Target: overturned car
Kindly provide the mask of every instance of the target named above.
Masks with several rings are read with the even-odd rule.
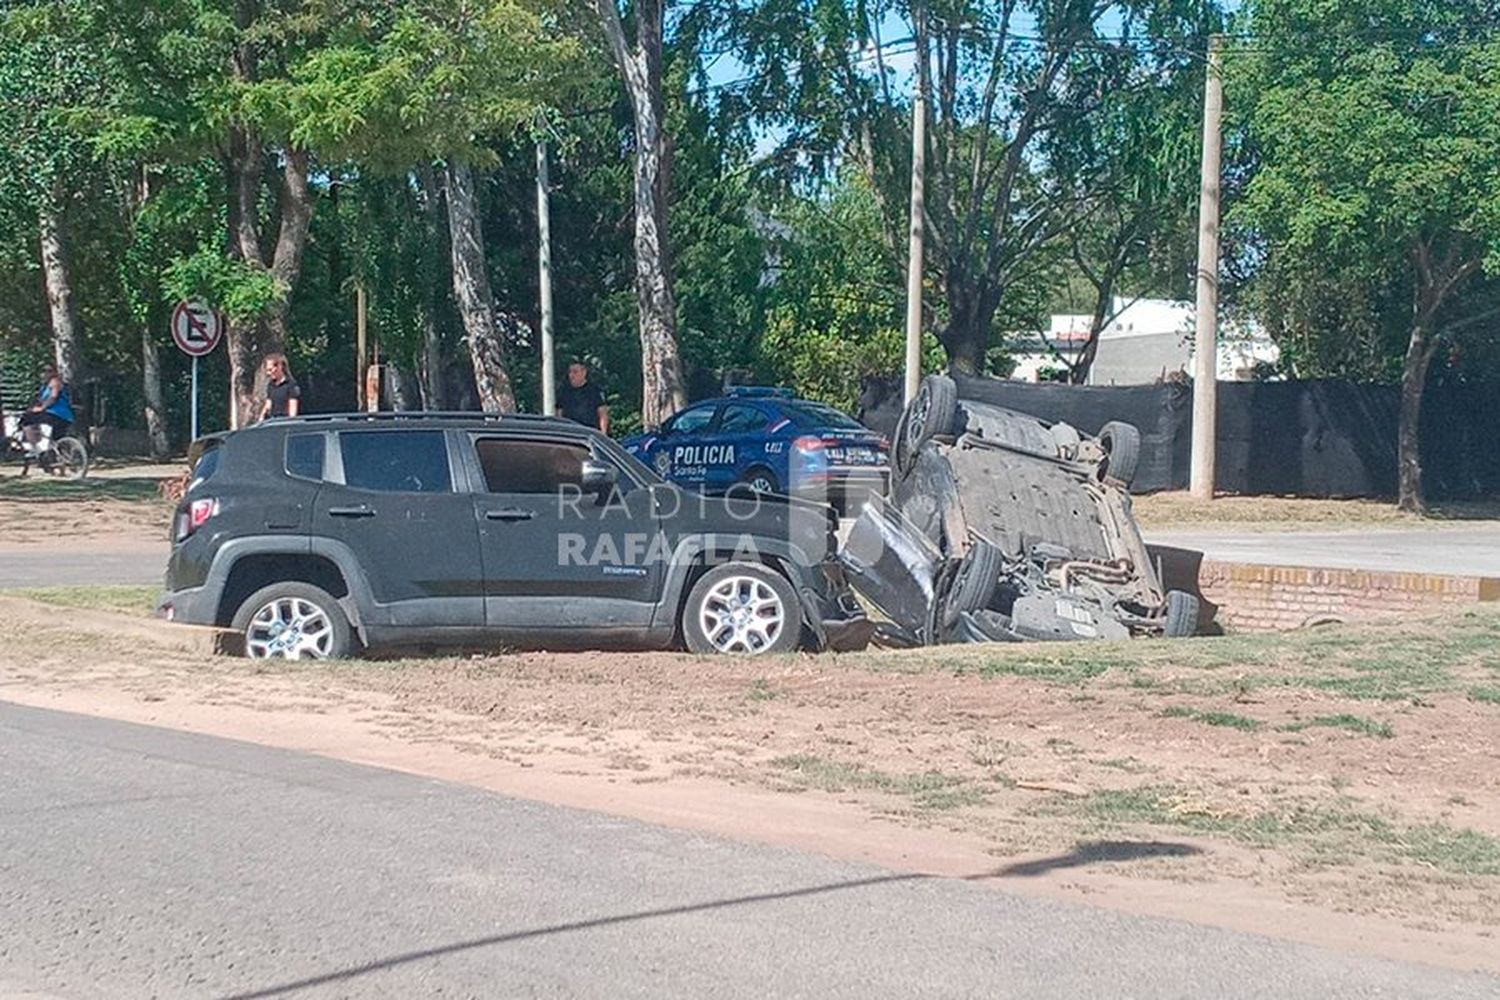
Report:
[[[956,382],[945,375],[928,376],[900,418],[892,445],[891,487],[887,497],[871,499],[854,523],[840,557],[852,586],[890,621],[880,633],[889,642],[913,646],[960,641],[1051,640],[1193,635],[1198,628],[1199,602],[1191,593],[1164,590],[1133,518],[1128,489],[1139,453],[1140,435],[1134,426],[1114,421],[1090,437],[1063,423],[1052,424],[993,404],[959,398]]]

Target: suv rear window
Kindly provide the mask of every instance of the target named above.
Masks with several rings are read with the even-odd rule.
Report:
[[[390,492],[450,492],[452,485],[445,439],[442,431],[381,431],[340,432],[339,445],[346,485],[354,488]]]
[[[289,435],[286,441],[285,452],[285,471],[292,476],[320,481],[323,477],[325,446],[325,438],[322,433]]]
[[[845,414],[827,405],[808,401],[797,401],[781,404],[782,411],[791,418],[794,424],[799,428],[811,430],[825,428],[848,429],[864,429],[862,424]]]
[[[488,438],[475,442],[488,493],[552,494],[564,486],[580,486],[582,479],[582,464],[590,455],[586,447],[564,443]]]

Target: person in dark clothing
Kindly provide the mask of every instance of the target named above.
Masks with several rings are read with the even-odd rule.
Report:
[[[609,413],[603,392],[588,380],[588,368],[582,361],[574,361],[568,366],[566,382],[560,388],[557,398],[557,415],[587,426],[595,428],[605,434],[609,433]]]
[[[290,373],[288,364],[284,354],[268,354],[264,361],[266,381],[265,397],[260,416],[261,420],[277,417],[296,417],[300,411],[300,387]]]

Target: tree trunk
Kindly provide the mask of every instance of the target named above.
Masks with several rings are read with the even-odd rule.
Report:
[[[1405,511],[1420,513],[1424,510],[1421,475],[1420,448],[1420,427],[1422,401],[1431,360],[1437,341],[1430,330],[1419,322],[1413,328],[1404,361],[1401,388],[1398,439],[1398,506]]]
[[[159,350],[152,334],[152,327],[148,324],[142,328],[142,361],[144,409],[143,413],[147,430],[151,457],[164,460],[170,453],[170,443],[166,427],[164,397],[162,388]]]
[[[949,321],[938,337],[945,350],[951,371],[967,375],[981,375],[985,371],[986,354],[989,343],[989,331],[995,306],[986,307],[987,296],[964,282],[949,281],[948,285],[950,309]]]
[[[676,333],[675,303],[666,228],[669,185],[669,156],[663,128],[662,72],[664,7],[660,0],[638,0],[635,6],[636,40],[633,52],[614,0],[594,0],[613,56],[621,73],[632,107],[636,145],[634,180],[636,277],[643,376],[642,423],[650,430],[686,405]]]
[[[1104,278],[1097,289],[1095,306],[1091,319],[1089,336],[1078,360],[1069,367],[1068,380],[1071,384],[1079,385],[1086,384],[1093,364],[1096,359],[1100,340],[1104,327],[1109,321],[1112,308],[1112,299],[1113,275]]]
[[[43,206],[39,216],[40,248],[54,343],[55,361],[61,378],[71,391],[78,425],[86,425],[87,411],[82,402],[83,388],[80,381],[83,376],[83,338],[72,290],[69,255],[61,226],[60,214],[55,200]]]
[[[289,148],[283,151],[283,180],[280,198],[280,225],[269,269],[282,292],[265,317],[265,336],[261,354],[284,351],[288,337],[287,320],[291,294],[299,278],[313,210],[312,196],[308,186],[309,156],[308,151]]]
[[[478,216],[472,172],[467,165],[449,162],[445,170],[445,188],[449,222],[454,294],[464,326],[482,409],[488,412],[513,412],[515,408],[514,392],[505,365],[503,340],[500,335],[487,272],[483,238]]]
[[[420,320],[422,329],[422,350],[419,367],[420,383],[424,408],[430,410],[442,410],[446,408],[445,377],[445,362],[438,316],[437,281],[428,281]],[[425,234],[430,244],[436,246],[441,232],[440,206],[436,179],[430,167],[422,166],[418,172],[417,199],[422,215]]]

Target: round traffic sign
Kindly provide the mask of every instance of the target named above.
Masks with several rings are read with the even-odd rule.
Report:
[[[181,300],[174,308],[171,319],[171,331],[175,344],[186,354],[193,357],[199,357],[209,354],[215,349],[223,334],[223,324],[218,314],[201,300]]]

